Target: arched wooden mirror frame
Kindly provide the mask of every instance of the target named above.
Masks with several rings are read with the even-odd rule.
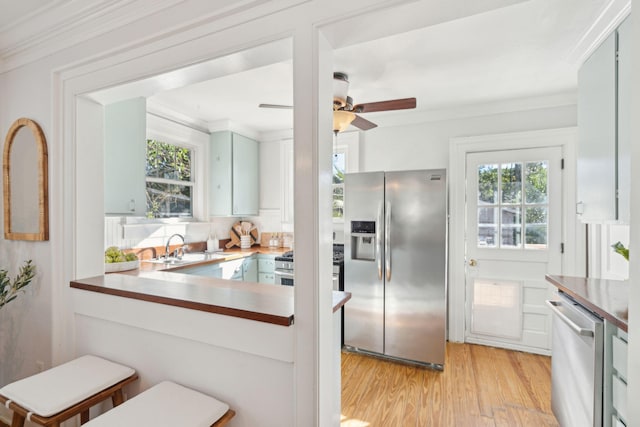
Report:
[[[42,130],[36,122],[30,119],[24,118],[20,118],[13,123],[6,136],[3,157],[4,214],[4,239],[13,240],[44,241],[48,240],[49,229],[48,216],[48,155],[46,139]],[[37,165],[38,171],[38,206],[39,210],[38,221],[38,230],[23,232],[14,232],[12,228],[11,185],[11,151],[17,132],[24,127],[27,127],[31,132],[34,138],[38,153]]]

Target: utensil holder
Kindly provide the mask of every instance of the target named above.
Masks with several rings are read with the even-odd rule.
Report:
[[[247,249],[251,247],[251,236],[249,235],[244,235],[240,236],[240,248],[243,249]]]

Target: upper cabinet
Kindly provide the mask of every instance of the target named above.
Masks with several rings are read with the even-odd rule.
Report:
[[[105,214],[145,216],[146,210],[145,171],[146,141],[146,98],[135,98],[105,106],[104,111],[105,189]]]
[[[580,69],[578,76],[578,142],[577,165],[577,195],[578,205],[576,210],[582,222],[595,222],[610,221],[629,222],[629,212],[630,160],[629,153],[629,100],[630,60],[628,19],[616,31],[609,36],[587,60]]]
[[[628,224],[630,220],[630,203],[631,163],[631,93],[632,78],[631,59],[631,21],[628,17],[618,28],[618,57],[617,106],[617,165],[618,187],[618,220]]]
[[[238,134],[228,131],[220,131],[211,134],[210,160],[210,215],[217,216],[236,216],[257,215],[259,207],[259,149],[258,142]]]

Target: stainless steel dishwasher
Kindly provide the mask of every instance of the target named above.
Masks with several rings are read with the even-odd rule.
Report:
[[[552,347],[552,409],[561,427],[571,427],[602,426],[603,385],[603,361],[604,337],[602,320],[561,292],[557,301],[546,301],[553,313]]]

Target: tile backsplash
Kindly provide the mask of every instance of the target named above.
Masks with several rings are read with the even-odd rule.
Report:
[[[105,247],[114,246],[121,248],[138,248],[164,246],[170,236],[176,233],[184,235],[186,243],[206,241],[211,234],[221,240],[228,239],[231,226],[237,221],[243,220],[251,222],[258,227],[258,231],[286,231],[286,225],[281,224],[280,210],[261,210],[259,215],[245,218],[227,217],[212,217],[209,222],[155,222],[144,218],[111,216],[105,217],[105,233],[104,237]]]

